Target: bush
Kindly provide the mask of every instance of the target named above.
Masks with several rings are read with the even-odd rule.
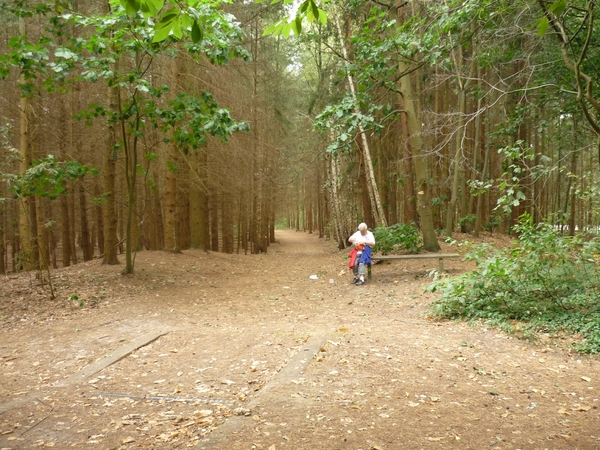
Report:
[[[419,246],[422,241],[418,228],[411,224],[404,224],[399,223],[386,227],[378,227],[373,230],[376,242],[374,251],[378,251],[385,255],[391,252],[403,249],[413,253],[419,253]]]
[[[514,229],[520,239],[511,248],[500,250],[492,249],[488,246],[479,246],[466,257],[476,262],[477,270],[455,278],[449,278],[438,281],[427,289],[432,292],[441,291],[442,297],[432,305],[432,313],[437,316],[472,321],[481,320],[510,332],[519,332],[526,336],[535,336],[538,332],[578,334],[584,338],[576,346],[581,352],[600,353],[600,239],[596,237],[585,242],[580,237],[562,237],[548,224],[533,225],[531,217],[526,215]]]

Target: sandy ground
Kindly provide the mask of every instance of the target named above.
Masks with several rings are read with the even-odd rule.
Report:
[[[161,252],[138,253],[135,276],[120,276],[121,268],[94,261],[52,272],[57,298],[50,301],[32,273],[0,277],[0,448],[172,449],[181,448],[214,449],[600,449],[600,360],[571,352],[563,341],[526,342],[485,327],[431,320],[426,309],[437,296],[423,293],[438,260],[414,260],[374,265],[372,281],[363,286],[351,285],[346,253],[314,235],[287,230],[276,232],[277,241],[264,255],[232,255],[190,250],[178,255]],[[101,370],[88,375],[87,371],[154,331],[161,336]],[[473,267],[461,260],[446,260],[448,276],[455,276]],[[443,251],[458,251],[445,245]]]

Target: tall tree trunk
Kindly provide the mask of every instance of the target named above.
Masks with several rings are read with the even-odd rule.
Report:
[[[368,179],[364,153],[361,141],[357,141],[358,176],[361,192],[362,218],[361,222],[367,222],[370,227],[373,227],[379,224],[379,222],[371,223],[375,215],[372,206],[373,204],[370,198],[370,193],[368,187],[369,183]]]
[[[251,231],[252,249],[251,253],[255,254],[266,252],[266,248],[263,248],[262,232],[264,211],[263,210],[264,203],[263,166],[262,167],[264,147],[261,144],[262,135],[258,118],[259,100],[258,94],[259,76],[259,62],[258,58],[260,38],[258,20],[253,25],[252,55],[253,57],[253,82],[252,105],[252,119],[253,147],[252,212]]]
[[[190,184],[189,155],[185,155],[180,152],[178,156],[180,162],[178,172],[177,191],[177,217],[179,244],[180,250],[186,250],[190,248],[191,244],[190,215],[190,202],[189,198],[190,194]]]
[[[118,250],[116,200],[116,166],[118,159],[117,143],[118,143],[117,132],[117,124],[108,123],[105,135],[103,169],[103,180],[104,200],[102,204],[103,231],[104,233],[103,246],[101,250],[103,254],[103,264],[114,265],[119,264],[118,256]],[[108,105],[109,111],[117,111],[118,107],[119,97],[118,86],[108,87]],[[119,63],[112,63],[114,72],[117,73],[119,69]]]
[[[179,152],[175,139],[175,132],[173,131],[171,135],[171,141],[167,146],[167,162],[165,186],[165,209],[164,213],[165,221],[164,250],[178,253],[180,251],[178,235],[177,214],[177,183]],[[172,58],[171,67],[171,80],[177,87],[178,83],[180,69],[179,62],[179,58],[176,56]]]
[[[216,195],[211,195],[209,201],[209,205],[210,209],[209,213],[210,221],[210,236],[211,240],[210,243],[212,251],[219,252],[219,203],[218,199]]]
[[[328,152],[327,157],[328,167],[327,165],[329,183],[327,183],[330,201],[334,234],[339,250],[345,248],[347,238],[343,223],[345,223],[339,193],[339,177],[337,165],[337,156]]]
[[[7,254],[6,247],[6,240],[5,242],[6,236],[5,230],[6,224],[6,210],[4,204],[0,204],[0,274],[5,274],[7,271],[7,265],[5,259]]]
[[[379,193],[375,177],[372,160],[366,133],[360,121],[358,125],[359,133],[359,138],[362,145],[361,149],[365,166],[366,183],[370,201],[373,208],[372,211],[375,222],[375,226],[387,226],[385,215],[381,202]],[[350,92],[355,104],[355,112],[360,113],[353,79],[349,67],[348,54],[337,15],[334,15],[334,18],[340,41],[340,45],[345,61],[346,76]],[[369,218],[365,217],[365,220]]]
[[[81,248],[83,253],[83,257],[84,261],[90,261],[93,257],[93,249],[91,241],[87,207],[87,202],[83,181],[80,181],[78,185],[78,193],[80,213],[81,244]]]
[[[413,152],[416,178],[417,194],[417,207],[420,220],[420,225],[423,238],[423,248],[428,251],[436,252],[440,250],[440,246],[437,240],[433,223],[433,218],[431,200],[429,174],[426,151],[423,146],[421,123],[412,86],[412,76],[409,72],[407,63],[402,59],[399,64],[399,73],[405,75],[400,78],[400,89],[403,95],[403,101],[407,122],[408,132]],[[403,8],[399,0],[397,0],[399,24],[404,22],[403,13]]]
[[[191,161],[193,161],[191,171],[193,174],[190,187],[190,212],[191,234],[191,244],[192,248],[203,249],[209,249],[208,201],[206,192],[207,174],[207,151],[204,147],[193,154]]]
[[[122,272],[125,275],[134,273],[134,251],[137,247],[137,242],[134,241],[135,234],[133,227],[136,226],[134,219],[137,208],[137,199],[136,195],[137,181],[138,151],[138,138],[137,133],[140,128],[142,120],[138,112],[133,119],[133,126],[134,136],[130,142],[128,138],[129,134],[126,128],[129,126],[123,117],[123,104],[120,96],[122,91],[118,91],[119,95],[118,105],[120,116],[121,135],[123,140],[123,148],[125,156],[124,165],[127,197],[127,201],[124,224],[125,244],[125,266]],[[139,55],[135,56],[139,61]]]
[[[221,231],[223,247],[222,250],[225,253],[233,253],[234,245],[233,212],[232,198],[231,194],[227,193],[224,196],[222,203],[222,215],[221,226],[222,232]]]
[[[469,75],[465,80],[460,72],[463,64],[463,49],[460,45],[457,50],[453,51],[454,63],[456,70],[456,78],[458,86],[458,123],[455,133],[455,145],[456,153],[453,162],[453,180],[450,200],[447,211],[445,232],[446,236],[451,237],[453,232],[455,221],[456,206],[460,188],[462,170],[464,155],[464,143],[466,139],[466,128],[465,124],[466,112],[466,98],[467,90],[470,85],[476,70],[476,63],[474,58],[471,63]],[[463,191],[463,197],[467,194]]]
[[[34,268],[34,247],[33,238],[31,232],[31,216],[30,212],[32,204],[32,200],[27,197],[20,197],[19,220],[20,252],[20,265],[23,270],[30,270]],[[32,111],[32,102],[30,97],[22,94],[20,100],[20,126],[19,130],[20,136],[20,146],[19,151],[20,155],[19,172],[22,176],[27,171],[32,161],[31,133],[33,116]],[[26,27],[23,17],[19,22],[19,31],[22,37],[26,36]],[[24,74],[20,74],[20,82],[23,86],[26,82]]]
[[[102,206],[95,203],[94,206],[96,219],[97,229],[97,235],[96,237],[99,250],[102,252],[104,248],[104,236]],[[99,185],[95,181],[94,186],[95,192],[94,194],[96,198],[100,198],[102,193],[101,194],[101,189]]]
[[[403,114],[401,118],[402,130],[402,141],[403,145],[402,152],[403,182],[403,215],[405,223],[416,223],[417,221],[415,185],[413,170],[414,165],[411,148],[410,134],[408,128],[407,115]],[[401,98],[401,104],[404,110],[405,109],[404,100]]]
[[[42,201],[43,201],[42,197],[37,196],[32,198],[34,200],[36,211],[37,246],[39,255],[39,269],[44,271],[49,269],[49,260],[48,245],[47,232],[45,224]]]

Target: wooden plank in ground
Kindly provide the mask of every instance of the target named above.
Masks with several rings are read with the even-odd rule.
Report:
[[[168,331],[154,330],[131,341],[124,346],[104,356],[95,362],[87,366],[80,371],[73,374],[67,378],[54,384],[55,387],[65,387],[82,381],[86,378],[102,370],[127,356],[132,352],[154,341],[160,337],[168,333]],[[36,395],[29,394],[24,397],[0,404],[0,414],[4,413],[36,399]]]
[[[35,400],[37,397],[34,395],[28,394],[27,396],[7,402],[0,404],[0,415],[6,412],[25,404]]]
[[[168,331],[158,330],[153,331],[134,339],[127,344],[111,353],[104,356],[93,363],[85,367],[80,371],[73,374],[64,380],[57,382],[54,386],[59,387],[72,385],[82,381],[98,372],[124,358],[134,351],[149,344],[169,332]]]
[[[431,253],[429,254],[425,254],[403,255],[392,255],[372,256],[371,259],[374,260],[386,260],[407,259],[416,259],[439,258],[455,258],[461,256],[457,253],[441,254]]]
[[[451,253],[447,254],[439,253],[429,253],[425,254],[403,255],[392,255],[372,256],[371,259],[374,260],[379,260],[383,261],[388,260],[411,259],[426,259],[435,258],[439,259],[439,264],[440,272],[444,272],[443,259],[446,258],[456,258],[461,256],[457,253]]]
[[[327,342],[329,333],[312,336],[288,362],[246,405],[249,410],[261,403],[269,402],[273,396],[273,400],[279,395],[278,394],[269,392],[274,388],[280,386],[297,378],[313,358]],[[226,422],[215,429],[205,438],[193,447],[194,450],[201,450],[222,449],[232,438],[235,432],[239,430],[246,421],[251,420],[244,416],[232,416]]]

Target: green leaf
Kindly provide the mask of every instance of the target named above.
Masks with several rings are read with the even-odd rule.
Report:
[[[323,10],[319,9],[318,8],[319,16],[318,14],[318,19],[321,23],[322,25],[326,25],[327,23],[327,16],[325,12]]]
[[[278,24],[279,23],[274,23],[265,29],[262,35],[263,36],[273,34]]]
[[[544,35],[545,34],[547,30],[549,25],[549,21],[547,17],[543,17],[540,21],[538,27],[537,33],[540,37]]]
[[[191,36],[194,43],[199,43],[202,41],[203,37],[203,31],[198,21],[196,20],[195,19],[192,25]]]
[[[156,9],[156,10],[160,11],[164,6],[164,0],[150,0],[153,4]]]
[[[177,18],[178,12],[174,10],[170,10],[162,16],[156,24],[155,29],[155,34],[152,42],[161,42],[168,38]]]
[[[156,26],[157,29],[168,25],[171,29],[173,20],[176,18],[179,13],[177,10],[172,9],[170,10],[164,14],[162,16],[157,23]]]
[[[311,2],[311,9],[313,14],[315,18],[319,18],[319,9],[317,5],[313,2]]]
[[[151,0],[142,0],[141,7],[142,12],[145,18],[154,18],[158,16],[158,11],[154,5],[154,4],[149,1]]]
[[[299,16],[297,16],[295,20],[291,23],[295,23],[294,30],[295,33],[298,37],[301,33],[302,29],[302,18]]]
[[[181,39],[183,37],[183,33],[181,23],[181,17],[178,17],[174,22],[172,30],[174,35],[177,39]]]
[[[281,31],[282,36],[286,38],[288,38],[292,30],[293,24],[294,22],[284,25]]]
[[[304,13],[307,11],[310,1],[311,0],[306,0],[300,5],[298,9],[299,13]]]
[[[141,7],[139,0],[125,0],[125,8],[128,15],[133,15],[137,14],[138,11],[140,11]]]
[[[559,15],[566,9],[567,5],[567,4],[566,0],[558,0],[552,4],[548,9],[549,11],[553,12],[558,15]]]
[[[164,25],[160,28],[155,28],[155,34],[153,39],[152,42],[161,42],[168,38],[170,34],[171,30],[172,22],[171,24],[165,25]]]

